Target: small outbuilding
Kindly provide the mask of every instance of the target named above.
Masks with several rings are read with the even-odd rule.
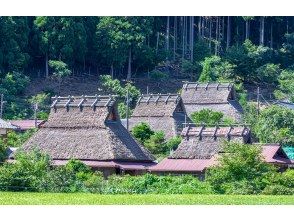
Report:
[[[136,106],[130,119],[129,120],[129,129],[130,131],[133,127],[141,122],[144,122],[150,125],[151,129],[157,131],[163,131],[167,139],[171,138],[179,134],[183,127],[183,123],[189,121],[186,113],[185,108],[180,95],[176,94],[148,94],[146,95],[142,95],[138,100]]]
[[[9,130],[14,130],[17,128],[14,126],[9,122],[7,122],[0,118],[0,137],[4,137],[5,138]]]
[[[154,158],[151,153],[136,141],[121,123],[117,110],[117,106],[115,98],[111,96],[80,96],[54,97],[48,121],[41,125],[39,129],[23,146],[23,151],[31,151],[36,148],[49,155],[53,161],[53,165],[65,165],[69,159],[77,159],[88,165],[94,169],[102,171],[105,176],[113,174],[125,173],[134,174],[145,172],[148,166],[154,165]]]
[[[14,126],[15,126],[17,131],[24,132],[28,130],[35,129],[35,128],[39,128],[39,126],[45,123],[45,120],[33,120],[27,119],[29,120],[10,120],[9,122]]]
[[[241,117],[243,110],[237,99],[235,89],[233,83],[204,83],[190,82],[186,82],[182,88],[181,95],[186,111],[189,116],[194,112],[199,111],[203,109],[210,109],[216,111],[222,112],[226,116],[232,118],[237,122],[241,121]]]

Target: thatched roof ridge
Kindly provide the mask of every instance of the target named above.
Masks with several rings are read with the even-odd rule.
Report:
[[[94,108],[98,106],[101,107],[106,107],[113,106],[114,102],[115,102],[114,97],[116,97],[112,95],[108,95],[100,96],[102,95],[88,96],[83,95],[81,96],[72,96],[62,97],[58,96],[52,97],[53,102],[51,106],[51,108],[60,108],[79,107],[79,108],[86,107],[90,107]]]
[[[176,159],[208,159],[222,150],[222,143],[225,141],[234,141],[244,143],[251,143],[251,134],[250,129],[245,126],[217,127],[207,127],[203,126],[201,127],[191,127],[193,128],[188,127],[184,128],[182,133],[183,139],[179,146],[176,150],[170,157]]]
[[[53,159],[64,160],[73,158],[83,160],[110,160],[133,161],[153,161],[154,157],[143,146],[139,144],[121,124],[117,111],[117,105],[115,99],[110,99],[110,96],[105,96],[105,100],[112,100],[110,101],[97,102],[91,106],[92,100],[88,100],[84,101],[83,106],[77,105],[81,98],[74,99],[69,102],[70,107],[66,107],[63,102],[59,103],[54,99],[48,121],[44,123],[36,133],[23,146],[24,150],[29,151],[36,147],[41,149],[44,152],[50,155]]]
[[[204,83],[190,82],[186,82],[183,86],[181,95],[184,103],[187,104],[209,104],[228,103],[229,100],[235,100],[236,96],[235,93],[234,84],[230,83]]]
[[[150,94],[146,95],[142,95],[139,99],[132,115],[132,117],[172,117],[177,108],[182,108],[184,112],[184,106],[181,98],[180,95],[176,94],[160,94],[152,95],[154,94]]]

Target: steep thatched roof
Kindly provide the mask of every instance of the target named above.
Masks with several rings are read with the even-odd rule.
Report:
[[[36,147],[48,154],[54,159],[62,160],[66,159],[95,160],[103,161],[108,160],[135,161],[153,161],[154,159],[152,155],[138,143],[122,125],[117,112],[116,102],[114,98],[110,96],[81,96],[79,97],[55,97],[51,109],[48,121],[41,126],[37,133],[24,144],[23,149],[29,151]]]
[[[170,157],[176,159],[208,159],[221,151],[222,143],[227,140],[228,141],[235,141],[245,143],[251,143],[251,138],[250,129],[245,126],[233,127],[234,126],[228,127],[204,127],[206,126],[198,127],[193,127],[187,126],[189,127],[184,128],[182,132],[183,139],[179,146],[176,150]]]
[[[243,111],[241,106],[236,99],[236,93],[233,84],[229,83],[206,83],[186,82],[183,86],[181,95],[188,115],[194,112],[207,108],[211,109],[215,111],[220,111],[224,113],[224,115],[231,117],[240,122],[241,117],[240,115]]]
[[[130,130],[137,124],[141,122],[145,122],[149,124],[152,129],[157,131],[161,130],[164,131],[167,138],[170,138],[176,135],[181,125],[185,120],[186,114],[184,106],[181,97],[177,94],[157,94],[155,95],[151,94],[146,95],[142,95],[139,99],[132,115],[129,121]]]

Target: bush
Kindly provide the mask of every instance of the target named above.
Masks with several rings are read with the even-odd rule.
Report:
[[[269,63],[271,64],[266,64],[262,66],[261,66],[256,70],[257,76],[260,81],[261,82],[272,83],[276,84],[277,82],[278,76],[279,76],[281,72],[280,65]]]
[[[234,76],[234,71],[235,65],[231,64],[227,61],[223,61],[220,57],[216,56],[211,56],[213,57],[206,57],[204,61],[202,63],[202,71],[200,76],[199,79],[200,82],[222,81],[226,81]]]
[[[36,132],[36,129],[32,129],[28,130],[23,133],[18,133],[14,131],[9,131],[7,135],[7,146],[10,147],[21,147],[25,142],[26,141]]]
[[[127,105],[122,102],[121,101],[118,105],[118,110],[120,118],[126,118],[127,109]],[[129,117],[131,116],[133,111],[132,112],[131,108],[129,108],[128,113],[128,117]]]
[[[266,186],[268,186],[276,173],[274,167],[264,162],[261,153],[261,148],[257,146],[251,145],[241,144],[233,142],[228,142],[224,144],[224,152],[219,159],[219,165],[214,167],[210,168],[206,174],[206,179],[212,186],[214,191],[218,193],[251,194],[257,194],[263,191]]]
[[[155,154],[162,153],[166,153],[168,151],[167,147],[165,143],[165,135],[163,131],[158,131],[160,132],[153,132],[155,133],[151,135],[150,138],[144,141],[144,145],[150,152]]]
[[[167,149],[172,150],[176,150],[179,144],[181,143],[182,139],[180,136],[175,136],[177,137],[174,137],[170,139],[166,142],[166,145]]]
[[[194,111],[191,115],[191,119],[194,123],[198,124],[203,123],[210,125],[213,125],[221,122],[223,118],[224,114],[221,112],[212,111],[211,109],[202,109],[202,110],[195,112]]]
[[[163,80],[168,78],[168,75],[165,73],[158,70],[154,70],[150,72],[150,78],[156,80]]]
[[[5,144],[3,139],[0,139],[0,163],[4,161],[4,160],[7,156],[7,145]]]
[[[288,69],[290,70],[283,70],[278,78],[279,86],[278,85],[278,90],[275,91],[275,97],[279,99],[286,99],[294,103],[294,70]]]
[[[143,123],[140,123],[133,127],[132,131],[131,131],[134,137],[140,141],[142,143],[143,143],[147,140],[150,139],[151,135],[155,134],[153,133],[155,132],[151,130],[150,126],[146,123],[142,122]]]

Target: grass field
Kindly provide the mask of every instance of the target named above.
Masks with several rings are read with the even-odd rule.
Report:
[[[294,205],[294,196],[253,196],[231,195],[105,195],[81,193],[33,193],[25,192],[27,193],[13,192],[0,192],[0,205],[73,205],[77,204],[82,205],[158,205],[168,204],[179,205],[253,205],[266,204],[281,205],[283,204]]]

